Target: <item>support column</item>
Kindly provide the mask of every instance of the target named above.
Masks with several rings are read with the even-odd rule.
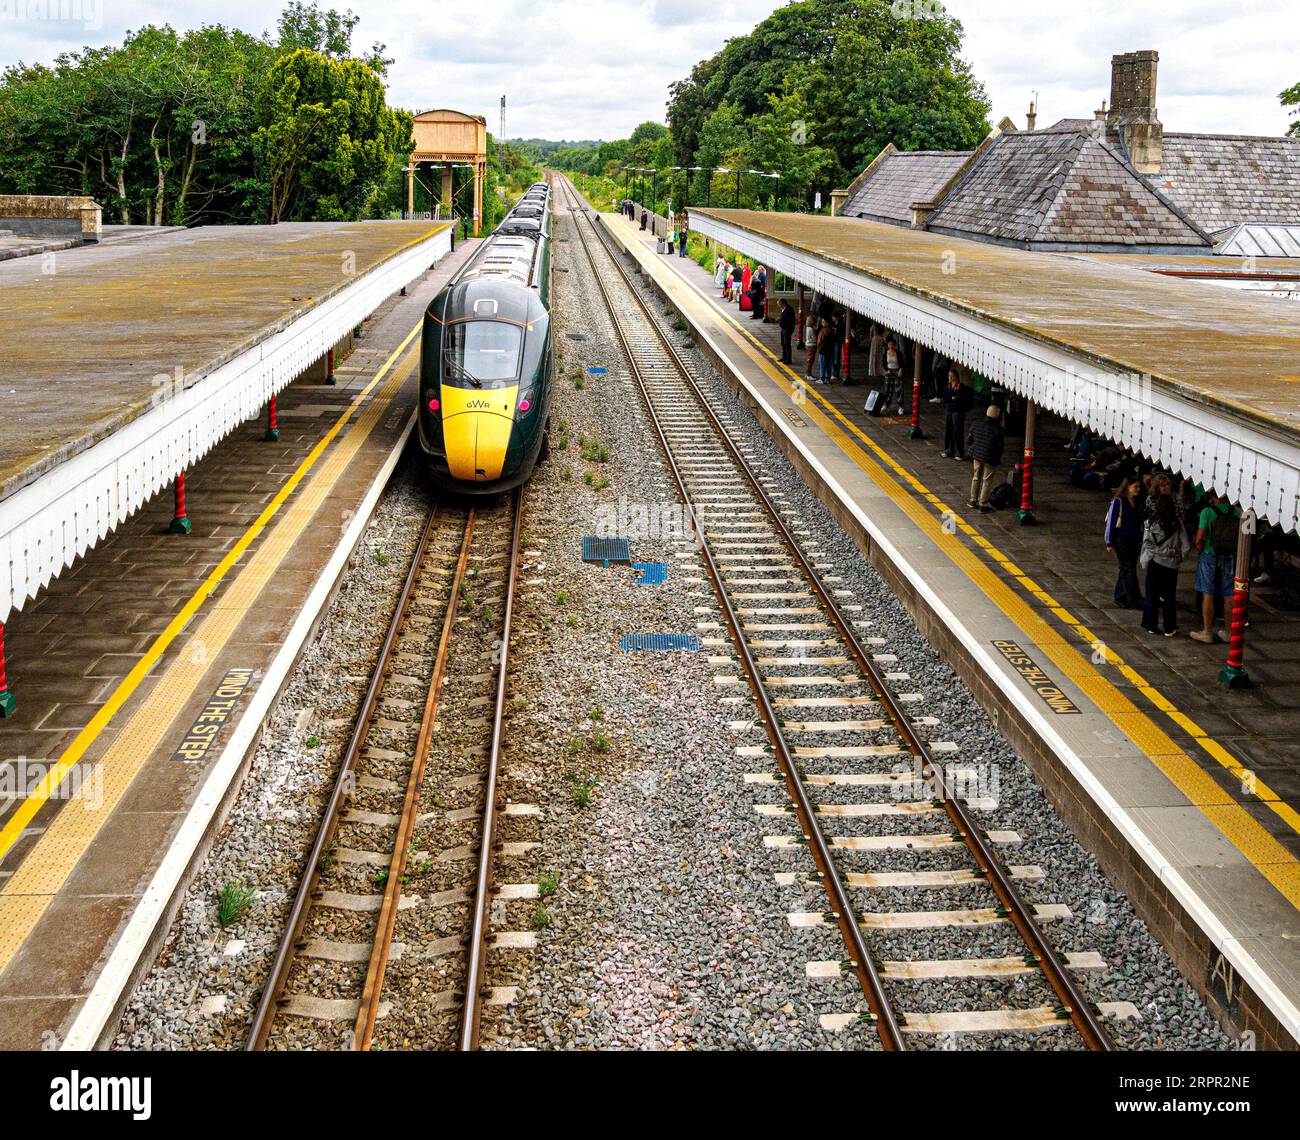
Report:
[[[805,299],[805,292],[803,284],[799,283],[798,288],[797,333],[797,342],[799,347],[802,348],[804,343],[806,326]]]
[[[187,514],[186,505],[185,472],[181,471],[177,476],[174,483],[174,516],[168,531],[173,534],[190,534],[192,530],[192,524]]]
[[[1220,682],[1230,689],[1250,688],[1252,684],[1244,666],[1244,646],[1250,584],[1250,565],[1252,541],[1256,528],[1256,517],[1254,511],[1248,511],[1243,514],[1240,525],[1229,631],[1229,653],[1227,662],[1219,675]]]
[[[414,206],[415,164],[413,159],[410,165],[411,169],[407,172],[407,215],[408,219],[414,217]]]
[[[0,719],[12,716],[16,713],[16,699],[8,689],[7,685],[4,640],[4,624],[0,621]]]
[[[483,222],[484,188],[484,179],[485,173],[483,167],[476,164],[474,174],[474,188],[473,192],[474,198],[474,237],[480,236]]]
[[[441,202],[448,214],[452,213],[453,191],[453,171],[451,167],[444,165],[442,169]]]
[[[842,383],[846,385],[850,383],[850,362],[851,358],[850,345],[850,336],[852,328],[852,321],[853,315],[852,311],[845,308],[844,337],[842,347]]]
[[[327,365],[325,383],[332,386],[336,384],[335,369],[335,356],[334,349],[330,348],[327,352]]]
[[[1028,399],[1026,409],[1025,432],[1022,473],[1022,496],[1018,517],[1020,525],[1025,526],[1037,525],[1033,502],[1033,471],[1036,416],[1036,403]]]
[[[919,343],[913,342],[914,372],[912,399],[912,416],[909,437],[914,440],[925,439],[921,426],[922,371],[923,349]]]
[[[268,422],[263,441],[270,442],[279,442],[280,434],[278,427],[278,404],[276,395],[271,395],[268,407]]]

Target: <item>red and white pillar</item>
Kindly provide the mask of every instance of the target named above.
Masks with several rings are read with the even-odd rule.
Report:
[[[335,370],[335,353],[332,347],[327,352],[327,374],[325,380],[326,385],[336,385]]]
[[[1234,579],[1234,590],[1231,601],[1231,616],[1229,624],[1229,650],[1228,659],[1220,674],[1220,682],[1230,689],[1249,688],[1252,684],[1244,665],[1245,630],[1247,620],[1250,583],[1250,566],[1252,539],[1256,529],[1256,517],[1253,510],[1244,513],[1241,521]]]
[[[281,438],[278,426],[278,407],[277,396],[273,394],[270,398],[268,408],[268,420],[267,427],[264,437],[264,441],[271,442],[276,442]]]
[[[1036,418],[1036,404],[1031,400],[1027,401],[1022,473],[1022,496],[1018,516],[1020,525],[1025,526],[1037,525],[1033,502],[1033,476],[1034,442]]]
[[[0,718],[4,718],[14,715],[16,711],[16,700],[8,688],[7,683],[4,640],[4,624],[0,621]]]
[[[846,308],[845,313],[843,342],[842,349],[842,383],[846,384],[850,383],[850,364],[851,354],[850,350],[852,322],[852,311]]]
[[[169,528],[170,533],[177,534],[190,534],[192,530],[192,525],[186,510],[185,472],[181,471],[177,476],[174,485],[174,516]]]

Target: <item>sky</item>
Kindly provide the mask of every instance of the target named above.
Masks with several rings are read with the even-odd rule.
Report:
[[[641,120],[663,120],[668,86],[730,38],[747,32],[784,0],[499,0],[477,4],[446,0],[334,0],[361,15],[353,47],[383,41],[396,61],[389,72],[389,101],[417,110],[446,106],[485,115],[496,133],[501,94],[507,95],[506,137],[569,139],[626,137]],[[965,25],[965,54],[993,101],[992,122],[1007,114],[1021,126],[1034,91],[1039,92],[1040,126],[1065,117],[1089,117],[1108,93],[1111,54],[1151,47],[1160,53],[1158,109],[1166,130],[1281,135],[1291,121],[1276,96],[1300,80],[1300,0],[948,0],[946,7]],[[273,29],[278,0],[0,0],[0,64],[48,62],[61,51],[120,41],[125,31],[155,22],[186,28],[219,21],[256,33]]]

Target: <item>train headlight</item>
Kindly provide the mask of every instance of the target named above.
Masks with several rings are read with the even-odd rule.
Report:
[[[532,394],[530,390],[522,395],[517,406],[518,413],[522,416],[527,414],[531,411],[533,406],[531,398]]]
[[[437,397],[433,397],[428,400],[427,406],[430,413],[438,413],[440,410],[440,402]]]

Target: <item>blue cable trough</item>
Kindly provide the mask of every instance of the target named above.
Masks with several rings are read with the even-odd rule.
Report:
[[[668,580],[669,568],[668,563],[658,562],[632,563],[632,567],[639,575],[635,580],[634,584],[646,586],[656,586],[664,584]]]
[[[631,634],[622,636],[620,640],[620,648],[626,652],[643,651],[680,651],[696,653],[701,649],[699,636],[686,634],[658,634]]]
[[[588,368],[587,371],[590,375],[597,376],[608,375],[609,369],[605,367],[597,367],[593,366]]]
[[[587,563],[602,563],[607,570],[612,564],[630,564],[630,542],[629,538],[615,537],[586,536],[582,537],[582,560]]]

